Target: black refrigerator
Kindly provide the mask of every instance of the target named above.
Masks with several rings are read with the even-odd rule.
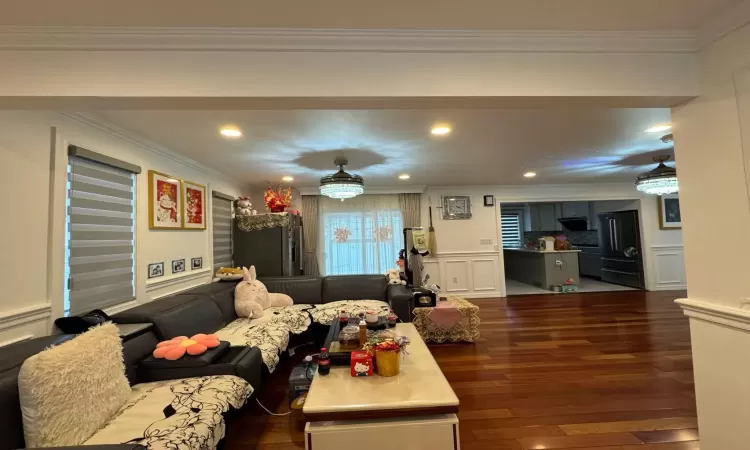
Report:
[[[601,250],[601,261],[602,265],[601,276],[602,281],[636,288],[645,289],[645,284],[642,260],[642,254],[638,210],[628,210],[599,214],[599,237]]]
[[[302,263],[303,247],[302,218],[297,215],[290,215],[290,222],[287,226],[264,228],[259,230],[245,231],[240,230],[235,219],[233,227],[233,258],[235,266],[246,267],[255,266],[258,277],[287,276],[295,276],[302,275]]]

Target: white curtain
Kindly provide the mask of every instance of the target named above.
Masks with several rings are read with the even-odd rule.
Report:
[[[343,201],[322,197],[319,201],[319,241],[318,250],[320,254],[321,273],[325,275],[368,274],[384,274],[388,269],[397,268],[398,253],[403,246],[403,221],[397,195],[362,195]]]

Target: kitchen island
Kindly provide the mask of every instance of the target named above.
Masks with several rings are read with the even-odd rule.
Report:
[[[568,279],[572,279],[575,284],[579,284],[579,250],[541,251],[535,249],[521,248],[504,248],[503,252],[506,278],[545,289],[551,290],[551,286],[564,284]]]

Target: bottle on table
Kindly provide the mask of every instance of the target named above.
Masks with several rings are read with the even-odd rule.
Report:
[[[359,346],[360,348],[364,347],[367,342],[367,324],[363,317],[362,319],[361,317],[359,324]]]
[[[348,313],[347,315],[346,310],[342,309],[339,314],[339,318],[340,328],[342,328],[348,324],[349,318]]]
[[[328,375],[330,371],[330,357],[328,353],[327,348],[323,347],[325,348],[321,348],[321,352],[318,358],[318,373],[322,376]]]

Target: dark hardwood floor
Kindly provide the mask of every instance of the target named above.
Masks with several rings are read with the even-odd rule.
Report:
[[[481,309],[481,339],[475,344],[430,344],[433,354],[460,399],[461,450],[507,449],[512,450],[552,449],[607,450],[699,450],[688,320],[672,300],[686,296],[684,292],[615,292],[601,293],[533,296],[475,300]],[[231,419],[224,448],[287,450],[304,448],[301,416],[267,416],[256,404],[246,408]],[[289,372],[299,355],[280,366],[261,398],[263,404],[276,411],[287,411],[286,382]]]

